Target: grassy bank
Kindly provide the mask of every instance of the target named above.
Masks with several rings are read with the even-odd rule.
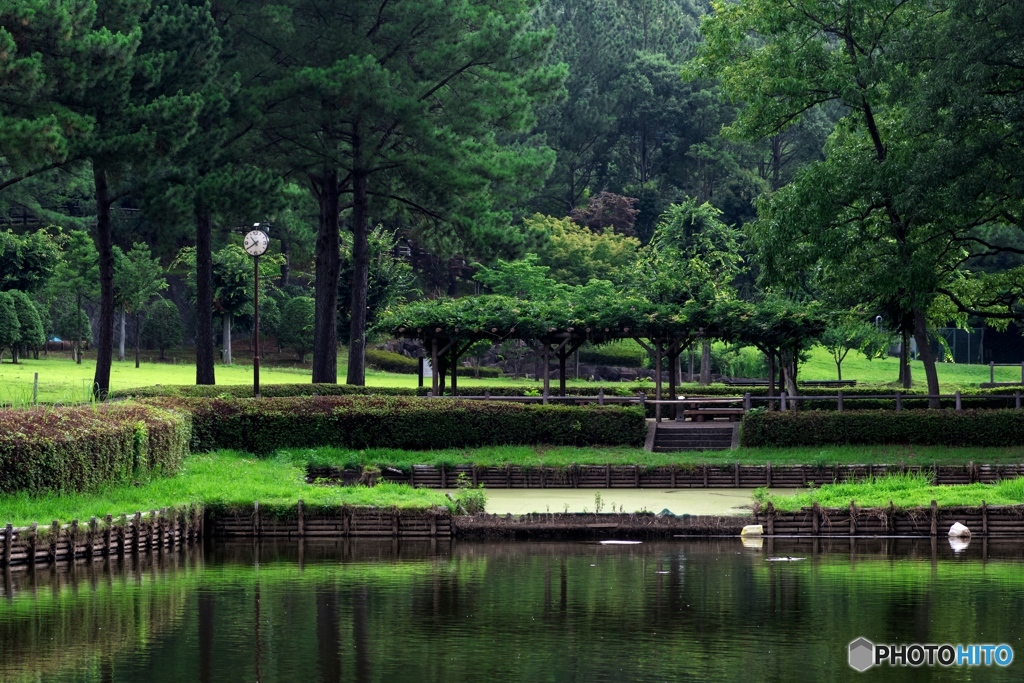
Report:
[[[900,509],[927,507],[933,499],[940,506],[980,506],[983,501],[990,505],[1011,505],[1024,503],[1024,479],[1007,480],[994,484],[945,485],[933,486],[927,477],[911,475],[895,475],[858,483],[829,484],[794,495],[776,495],[765,489],[757,489],[754,493],[755,500],[763,505],[771,502],[778,510],[791,511],[811,506],[816,502],[823,507],[847,507],[852,500],[859,507],[887,507],[891,504]]]
[[[717,451],[662,453],[648,452],[640,448],[602,447],[585,448],[532,446],[509,446],[421,451],[390,449],[355,450],[332,448],[304,449],[285,449],[277,452],[277,457],[301,465],[309,464],[344,467],[388,466],[408,471],[412,465],[470,465],[500,467],[507,465],[563,467],[574,464],[664,466],[672,465],[733,464],[763,465],[769,462],[774,465],[893,464],[921,465],[992,464],[1016,463],[1024,460],[1024,446],[1011,448],[977,448],[894,446],[807,448],[741,448],[734,451]]]
[[[264,505],[293,505],[301,498],[309,507],[351,505],[410,508],[424,508],[451,504],[441,493],[425,489],[414,489],[403,485],[383,484],[373,488],[318,486],[305,483],[305,469],[291,460],[283,458],[261,459],[229,451],[215,453],[189,456],[179,474],[175,477],[157,480],[142,486],[127,485],[110,487],[93,493],[33,496],[23,493],[0,496],[0,524],[26,525],[34,521],[44,525],[55,519],[65,523],[73,519],[86,520],[93,516],[115,515],[198,503],[229,506],[250,506],[254,500]]]

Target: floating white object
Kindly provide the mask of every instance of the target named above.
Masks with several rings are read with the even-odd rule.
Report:
[[[627,540],[602,540],[599,544],[606,545],[632,545],[641,544],[641,541]]]
[[[971,533],[968,527],[956,521],[951,527],[948,533],[948,537],[970,537]]]
[[[766,559],[766,561],[771,562],[787,562],[800,561],[808,558],[802,557],[782,556],[784,557],[771,557]]]
[[[743,527],[740,533],[740,537],[747,536],[759,536],[763,535],[763,525],[748,525]]]

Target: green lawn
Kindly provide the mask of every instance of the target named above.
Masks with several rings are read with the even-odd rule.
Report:
[[[525,446],[510,446],[424,451],[408,451],[393,449],[369,449],[361,451],[332,448],[306,449],[288,449],[278,452],[277,457],[302,465],[309,463],[342,467],[386,466],[408,471],[413,464],[445,465],[449,467],[462,464],[495,467],[509,465],[562,467],[574,464],[663,466],[672,465],[730,465],[735,462],[752,465],[782,465],[805,464],[829,466],[835,464],[863,464],[952,465],[973,462],[980,464],[1003,464],[1024,462],[1024,445],[1012,448],[963,448],[895,445],[891,446],[849,446],[822,448],[741,448],[734,451],[715,451],[668,453],[651,453],[638,448],[588,448]]]
[[[39,360],[27,359],[16,365],[6,361],[0,364],[0,404],[23,404],[30,400],[33,374],[39,372],[40,400],[46,402],[79,402],[88,399],[96,361],[88,358],[79,365],[67,358],[53,355]],[[165,384],[194,384],[195,367],[186,356],[173,362],[145,362],[137,370],[131,360],[112,363],[111,388],[118,389]],[[898,362],[891,358],[870,361],[852,351],[844,363],[843,377],[868,384],[895,383],[898,372]],[[945,364],[939,364],[938,373],[944,391],[975,388],[990,378],[988,366]],[[836,379],[835,365],[829,353],[822,348],[815,348],[800,369],[800,379]],[[262,384],[301,383],[310,381],[311,373],[308,367],[264,366],[261,370]],[[216,369],[216,383],[227,385],[252,384],[252,365],[218,365]],[[369,370],[366,378],[368,386],[414,387],[418,384],[416,376]],[[476,379],[459,377],[459,387],[514,385],[539,388],[540,382],[523,379]],[[1020,381],[1019,367],[996,368],[996,381]],[[926,388],[921,362],[912,362],[912,372],[915,388]],[[344,382],[346,367],[339,361],[338,377]],[[586,386],[589,382],[570,380],[568,386]]]
[[[300,498],[309,506],[367,505],[384,507],[423,508],[448,505],[449,501],[440,492],[387,483],[372,488],[358,487],[314,486],[305,483],[305,468],[285,459],[262,459],[227,451],[195,455],[187,458],[182,472],[173,477],[155,480],[143,486],[123,485],[92,493],[34,496],[23,494],[0,495],[0,522],[23,526],[34,521],[46,526],[54,519],[67,523],[73,519],[86,520],[93,516],[103,518],[107,513],[116,516],[166,507],[176,507],[197,503],[251,506],[254,500],[265,506],[294,506]]]
[[[979,506],[983,501],[991,505],[1014,505],[1024,503],[1024,477],[992,484],[948,485],[933,486],[926,477],[910,475],[896,475],[859,483],[829,484],[794,495],[776,495],[764,488],[754,491],[755,500],[762,504],[770,502],[779,510],[790,511],[812,506],[816,501],[823,507],[847,507],[852,500],[858,507],[887,507],[891,504],[900,509],[930,506],[930,501],[935,500],[939,506]]]

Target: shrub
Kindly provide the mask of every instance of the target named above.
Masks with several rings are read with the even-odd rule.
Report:
[[[113,399],[171,397],[194,398],[251,398],[253,393],[253,385],[161,385],[115,390],[110,392],[109,397]],[[315,396],[381,395],[388,396],[414,396],[418,393],[416,388],[382,387],[372,387],[338,384],[261,384],[261,396],[269,398]]]
[[[300,363],[304,363],[306,354],[313,348],[314,334],[315,302],[312,297],[300,296],[287,300],[281,309],[281,319],[278,329],[278,343],[283,348],[290,348],[296,352]]]
[[[93,490],[109,483],[122,483],[176,474],[188,450],[191,433],[191,420],[187,414],[171,412],[157,407],[134,404],[93,407],[46,408],[0,411],[0,492],[60,493]]]
[[[631,339],[623,339],[598,346],[587,344],[580,348],[579,353],[580,362],[588,364],[632,368],[651,367],[650,355],[637,342]]]
[[[1024,442],[1024,410],[967,410],[960,412],[949,410],[865,410],[852,412],[819,411],[775,412],[760,411],[749,413],[742,422],[741,443],[744,447],[775,447],[902,444],[989,447],[1018,446]]]
[[[365,352],[365,361],[367,365],[371,365],[382,371],[404,374],[418,374],[418,361],[398,353],[377,349],[367,349]]]
[[[643,445],[647,428],[642,411],[636,408],[586,406],[582,407],[528,405],[404,397],[318,397],[245,399],[233,400],[176,398],[150,399],[146,402],[191,413],[193,424],[193,448],[199,452],[224,448],[264,454],[286,447],[316,447],[430,449],[510,444],[593,445]]]

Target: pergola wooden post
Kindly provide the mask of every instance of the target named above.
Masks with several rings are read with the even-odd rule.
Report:
[[[431,341],[432,386],[431,393],[432,396],[438,396],[438,388],[439,384],[438,377],[438,355],[437,340],[435,336]]]

